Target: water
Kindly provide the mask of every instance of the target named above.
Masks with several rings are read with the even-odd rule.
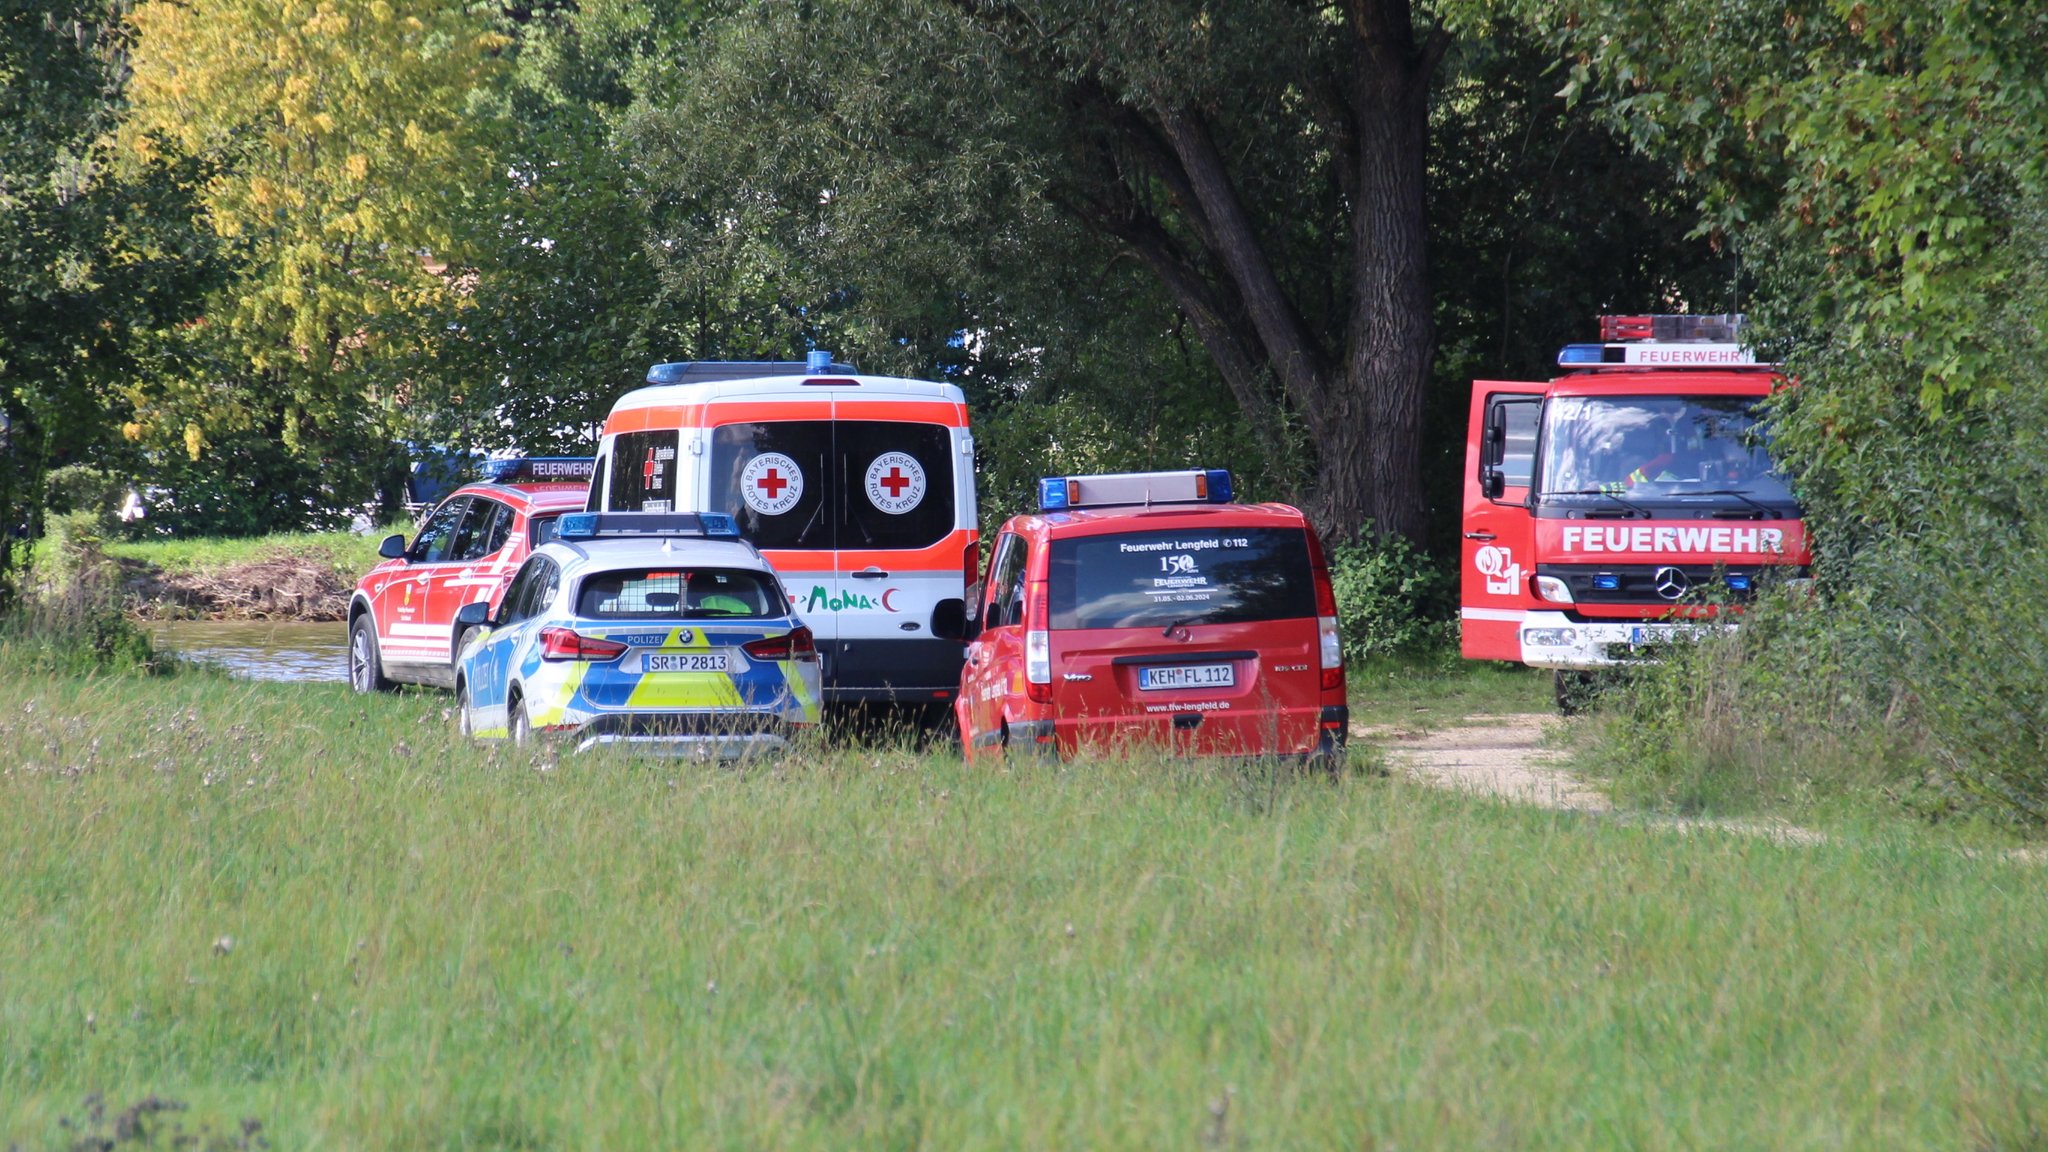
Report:
[[[253,680],[315,682],[347,682],[347,626],[340,622],[309,623],[254,621],[163,621],[150,626],[151,637],[159,648],[193,660],[219,664],[236,677]]]

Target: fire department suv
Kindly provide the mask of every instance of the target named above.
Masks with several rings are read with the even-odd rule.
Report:
[[[954,710],[964,750],[971,761],[1010,750],[1071,756],[1080,750],[1147,746],[1203,755],[1291,755],[1334,762],[1342,756],[1348,720],[1343,663],[1333,591],[1319,542],[1301,512],[1282,504],[1233,505],[1227,470],[1045,478],[1041,483],[1041,513],[1010,519],[995,543]]]
[[[604,428],[588,508],[608,512],[710,511],[728,513],[780,574],[794,609],[815,633],[827,701],[949,702],[956,688],[964,649],[957,638],[979,554],[971,438],[964,395],[952,384],[862,375],[815,352],[808,363],[714,362],[656,364],[642,387],[617,400]]]
[[[479,601],[495,607],[515,571],[530,552],[551,538],[559,515],[583,507],[592,465],[590,458],[534,457],[488,461],[484,464],[485,482],[462,485],[423,520],[410,546],[400,534],[385,538],[379,551],[385,560],[361,578],[348,609],[350,683],[360,693],[386,689],[395,681],[452,686],[463,637],[455,619],[462,605]]]
[[[1773,366],[1758,362],[1741,343],[1741,316],[1603,316],[1601,344],[1567,345],[1557,363],[1570,371],[1546,383],[1475,381],[1471,406],[1463,505],[1462,654],[1567,671],[1613,666],[1713,610],[1687,594],[1699,589],[1739,604],[1771,574],[1802,575],[1809,556],[1800,509],[1770,457],[1758,424],[1757,405],[1785,382]]]

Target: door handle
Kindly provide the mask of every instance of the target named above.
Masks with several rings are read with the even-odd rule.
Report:
[[[887,579],[890,573],[873,566],[871,566],[860,571],[850,573],[849,577],[857,579]]]
[[[1496,535],[1489,531],[1479,531],[1475,532],[1464,532],[1464,538],[1477,541],[1491,541],[1495,539]]]

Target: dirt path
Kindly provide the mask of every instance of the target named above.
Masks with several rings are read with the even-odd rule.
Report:
[[[1596,813],[1612,812],[1609,796],[1576,776],[1561,763],[1562,755],[1544,746],[1549,731],[1565,722],[1551,714],[1470,715],[1459,725],[1426,730],[1406,730],[1391,725],[1359,730],[1357,735],[1385,746],[1394,769],[1429,784],[1556,810]],[[1762,837],[1779,843],[1812,844],[1824,842],[1824,834],[1781,821],[1649,816],[1640,818],[1645,825],[1681,834],[1714,831]]]

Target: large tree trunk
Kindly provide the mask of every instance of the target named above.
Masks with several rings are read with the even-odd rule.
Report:
[[[1320,466],[1311,505],[1326,536],[1346,538],[1369,524],[1375,532],[1420,539],[1428,522],[1421,477],[1421,437],[1425,395],[1435,349],[1427,264],[1426,176],[1429,89],[1435,51],[1415,52],[1403,35],[1393,44],[1364,43],[1352,101],[1357,134],[1350,262],[1353,281],[1343,361],[1334,380],[1327,418],[1314,430]]]

